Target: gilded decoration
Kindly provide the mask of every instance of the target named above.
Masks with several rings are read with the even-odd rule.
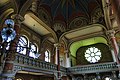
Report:
[[[102,18],[103,14],[101,9],[100,8],[96,8],[98,9],[95,9],[91,15],[92,17],[92,23],[102,22],[104,20]]]
[[[58,32],[57,31],[65,32],[66,30],[65,31],[65,27],[62,23],[58,23],[58,22],[54,24],[53,27],[54,31]]]
[[[77,17],[79,18],[75,18],[70,24],[70,27],[71,29],[78,28],[82,27],[87,25],[89,21],[88,22],[87,18],[83,17]]]

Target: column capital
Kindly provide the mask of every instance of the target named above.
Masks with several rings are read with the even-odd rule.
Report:
[[[64,53],[69,53],[69,50],[65,50]]]
[[[15,23],[17,24],[21,24],[25,19],[24,17],[19,14],[16,14],[12,15],[12,17],[13,18]]]
[[[116,30],[112,29],[107,31],[106,30],[106,34],[111,37],[114,37],[115,31]]]
[[[65,55],[66,53],[67,58],[71,57],[70,56],[70,52],[67,48],[67,50],[64,50]]]
[[[58,48],[59,47],[62,45],[59,43],[55,43],[54,46]]]

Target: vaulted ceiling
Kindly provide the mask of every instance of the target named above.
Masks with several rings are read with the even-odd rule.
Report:
[[[57,20],[64,22],[67,24],[68,24],[74,19],[78,17],[84,17],[88,19],[88,23],[90,20],[89,20],[92,14],[95,10],[95,9],[100,8],[101,8],[101,2],[100,2],[97,0],[40,0],[38,6],[39,6],[38,9],[39,7],[38,11],[41,9],[43,9],[47,12],[54,22]],[[40,11],[39,13],[41,13]]]
[[[106,8],[106,1],[102,0],[1,0],[0,3],[0,16],[1,26],[6,18],[10,17],[10,16],[15,14],[19,14],[24,17],[25,20],[23,22],[26,26],[30,28],[42,36],[47,37],[48,40],[53,43],[56,43],[62,40],[66,41],[70,45],[75,42],[76,45],[76,42],[81,43],[78,41],[83,40],[90,39],[96,37],[104,37],[104,39],[107,38],[105,33],[112,26],[108,26],[109,22],[108,18],[109,18],[108,12]],[[113,27],[117,27],[117,25],[115,21]]]

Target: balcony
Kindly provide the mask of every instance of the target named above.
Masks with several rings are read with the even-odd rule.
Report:
[[[57,65],[49,63],[44,61],[40,61],[40,60],[29,57],[24,55],[18,54],[16,54],[16,57],[14,65],[16,66],[14,67],[20,70],[20,71],[24,71],[37,72],[43,73],[52,74],[56,71],[57,71]]]
[[[97,73],[102,72],[114,71],[118,70],[117,64],[114,62],[110,62],[108,63],[93,64],[91,65],[77,66],[73,67],[67,69],[68,74],[81,74],[90,73],[94,73],[99,72]]]
[[[57,73],[57,66],[56,64],[52,64],[44,61],[40,61],[40,60],[29,57],[24,55],[18,54],[16,52],[16,58],[14,62],[14,71],[15,69],[17,73],[17,71],[22,71],[35,72],[39,73],[52,74]],[[109,63],[104,63],[96,64],[88,65],[76,66],[68,68],[62,67],[61,65],[60,70],[60,71],[62,74],[63,75],[69,74],[67,75],[76,74],[85,74],[90,73],[103,72],[114,71],[118,70],[118,67],[116,63],[114,62],[107,62]]]

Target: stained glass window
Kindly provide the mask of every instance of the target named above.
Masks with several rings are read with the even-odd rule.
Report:
[[[46,62],[50,62],[50,52],[51,51],[47,50],[45,52],[45,60]]]
[[[101,53],[99,49],[95,47],[91,47],[87,49],[85,53],[85,57],[87,61],[91,63],[95,63],[99,61],[101,57]]]
[[[37,58],[36,53],[37,55],[37,46],[34,44],[30,44],[30,51],[29,56],[35,58]]]
[[[19,38],[19,41],[17,47],[17,52],[22,54],[26,54],[28,45],[28,41],[26,37],[22,36]]]

